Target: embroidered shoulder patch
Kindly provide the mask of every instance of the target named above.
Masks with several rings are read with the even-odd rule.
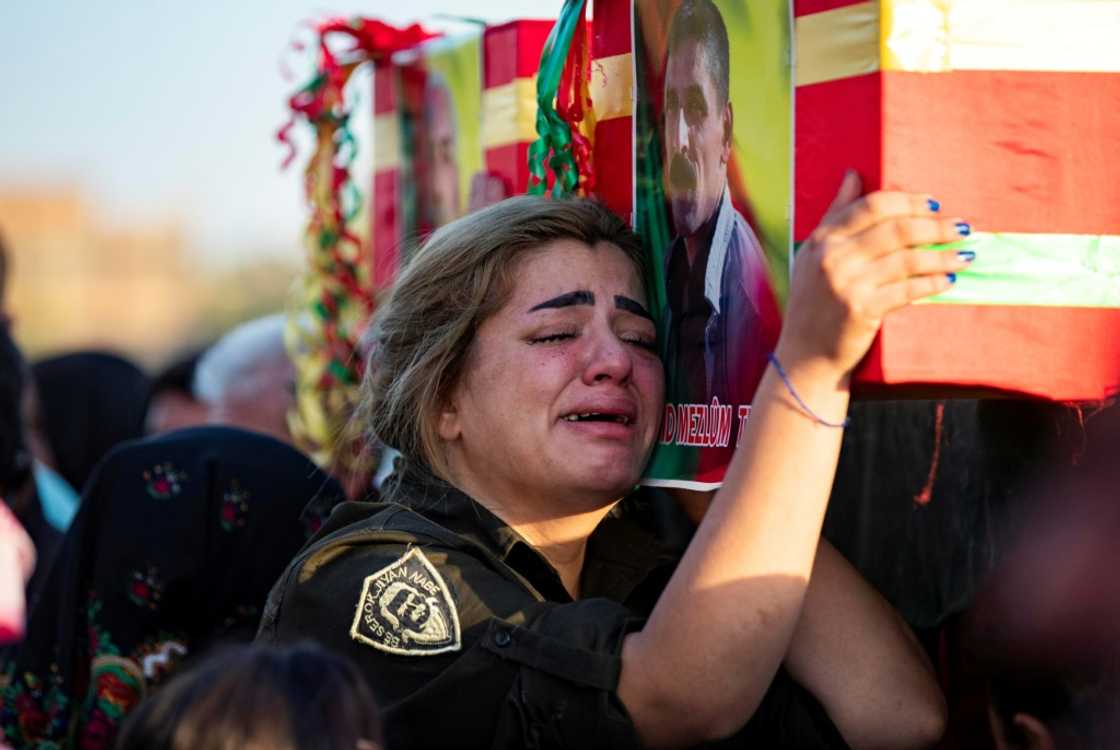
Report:
[[[351,638],[380,650],[397,655],[432,655],[461,649],[461,635],[458,614],[445,581],[419,548],[414,547],[399,559],[365,579],[350,631]]]

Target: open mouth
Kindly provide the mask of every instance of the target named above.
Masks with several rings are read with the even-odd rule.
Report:
[[[603,422],[620,424],[628,426],[632,421],[629,416],[622,414],[612,414],[596,412],[582,413],[565,415],[562,419],[569,422]]]

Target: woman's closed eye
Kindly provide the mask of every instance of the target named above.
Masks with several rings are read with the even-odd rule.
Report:
[[[540,344],[555,343],[576,338],[576,333],[569,331],[562,331],[560,332],[550,332],[530,337],[527,341],[530,345]]]
[[[556,332],[550,332],[532,336],[526,340],[531,345],[559,343],[577,338],[578,333],[573,331],[560,331]],[[620,340],[627,344],[632,345],[651,352],[657,352],[657,338],[640,333],[626,333],[619,336]]]
[[[657,345],[656,338],[642,334],[625,334],[620,337],[625,342],[651,352],[656,353],[658,349]]]

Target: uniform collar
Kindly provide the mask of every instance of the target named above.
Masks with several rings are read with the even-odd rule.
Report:
[[[438,477],[426,466],[402,461],[402,468],[387,480],[390,488],[386,499],[406,506],[455,533],[479,544],[504,561],[517,544],[528,544],[524,538],[489,510],[449,483]]]
[[[383,488],[385,499],[408,507],[452,532],[485,548],[528,579],[548,600],[563,601],[570,599],[556,572],[543,556],[523,537],[492,512],[452,485],[437,477],[426,467],[406,464],[401,471],[389,478]],[[604,596],[623,602],[653,571],[675,557],[652,534],[625,518],[624,503],[601,522],[589,539],[583,574],[583,596]]]
[[[399,471],[387,480],[388,487],[387,500],[407,507],[458,536],[483,548],[525,577],[541,595],[548,599],[562,601],[570,598],[557,573],[540,553],[519,534],[491,511],[454,486],[434,474],[427,466],[401,460]]]

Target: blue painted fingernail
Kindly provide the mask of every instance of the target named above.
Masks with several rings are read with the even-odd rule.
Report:
[[[948,273],[946,275],[948,280],[951,284],[955,284],[957,280],[957,273]]]
[[[930,212],[936,212],[940,211],[941,205],[937,200],[932,198],[928,198],[927,201]]]
[[[964,222],[958,222],[954,225],[957,231],[961,236],[969,236],[972,231],[971,227],[968,223]]]
[[[957,256],[959,260],[970,263],[975,260],[976,255],[975,251],[969,250],[962,250],[957,252]]]

